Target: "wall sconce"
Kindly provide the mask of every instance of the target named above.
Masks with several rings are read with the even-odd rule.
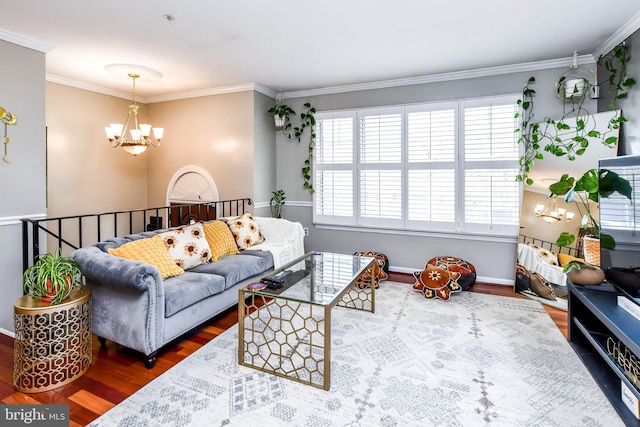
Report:
[[[4,125],[4,150],[3,161],[8,164],[9,162],[7,155],[7,146],[10,140],[9,136],[8,138],[7,127],[9,125],[13,125],[17,124],[17,118],[15,114],[7,111],[2,107],[0,107],[0,120]]]
[[[546,207],[541,204],[537,204],[534,210],[535,215],[540,217],[547,222],[550,223],[558,222],[564,219],[567,221],[569,221],[573,219],[575,215],[574,213],[562,208],[557,208],[557,197],[553,196],[550,200]]]

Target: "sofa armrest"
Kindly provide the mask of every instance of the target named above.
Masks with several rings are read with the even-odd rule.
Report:
[[[157,267],[148,264],[129,260],[106,253],[96,247],[92,246],[76,250],[71,255],[79,264],[88,286],[92,287],[92,332],[102,338],[110,340],[143,353],[148,356],[154,354],[164,343],[162,339],[164,328],[164,285]]]
[[[157,285],[162,283],[161,275],[156,267],[142,262],[134,261],[112,255],[101,250],[96,247],[92,246],[76,250],[71,255],[79,264],[83,275],[88,279],[109,286],[134,289],[141,292],[148,291],[149,286]]]

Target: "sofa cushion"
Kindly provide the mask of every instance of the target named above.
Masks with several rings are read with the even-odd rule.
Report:
[[[176,264],[185,270],[188,270],[201,264],[209,262],[211,257],[211,251],[204,232],[202,224],[199,223],[184,227],[159,233],[152,238],[156,239],[160,239],[165,245],[170,255],[174,260]]]
[[[264,259],[265,263],[265,270],[269,269],[274,268],[274,258],[272,253],[268,251],[247,249],[249,250],[244,250],[240,252],[243,255],[249,255],[259,257]]]
[[[190,270],[179,277],[174,277],[164,281],[165,297],[165,317],[170,317],[181,310],[186,308],[208,297],[222,292],[225,288],[225,281],[224,277],[210,274],[194,273]]]
[[[126,243],[116,248],[108,248],[107,250],[110,254],[131,260],[142,262],[155,266],[159,271],[163,280],[183,274],[184,270],[176,264],[169,254],[162,241],[151,238],[144,238]]]
[[[225,289],[229,288],[241,281],[248,278],[262,273],[268,269],[265,259],[258,256],[246,255],[240,254],[227,256],[215,262],[198,266],[191,270],[192,272],[213,274],[225,277]]]
[[[226,223],[220,220],[216,220],[211,222],[205,223],[203,225],[205,236],[211,250],[211,261],[213,262],[231,254],[238,254],[239,252],[235,239]]]
[[[237,246],[241,249],[247,249],[254,245],[264,242],[264,237],[256,221],[249,213],[245,213],[245,214],[227,222],[228,226],[232,233],[236,241]]]

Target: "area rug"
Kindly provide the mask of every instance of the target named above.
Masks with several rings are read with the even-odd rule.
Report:
[[[375,314],[338,307],[332,309],[331,389],[326,391],[241,366],[237,362],[237,325],[232,327],[95,421],[91,426],[149,427],[154,426],[386,426],[622,426],[622,422],[586,369],[541,305],[536,301],[468,292],[457,293],[447,302],[436,299],[427,300],[407,284],[383,282],[376,293]]]

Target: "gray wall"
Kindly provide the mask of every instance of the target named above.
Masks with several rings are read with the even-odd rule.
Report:
[[[622,109],[623,114],[629,121],[622,126],[621,143],[619,147],[619,155],[640,155],[640,31],[637,31],[626,40],[626,45],[630,55],[630,60],[627,67],[627,74],[636,80],[636,84],[628,91],[628,98],[617,102],[617,108]],[[599,101],[598,106],[601,111],[610,109],[612,96],[608,82],[601,79],[601,92],[603,96]],[[598,66],[598,72],[599,76],[607,76],[606,71],[604,67]]]
[[[272,193],[276,188],[276,137],[273,131],[274,122],[272,116],[263,113],[268,110],[273,104],[273,99],[258,92],[254,92],[254,134],[253,138],[254,144],[254,161],[253,170],[254,174],[253,193],[254,202],[256,202],[254,209],[255,214],[261,216],[270,216],[270,208],[265,205],[270,200]]]
[[[46,209],[45,160],[46,155],[45,102],[45,57],[44,53],[0,40],[0,106],[16,114],[18,119],[18,125],[8,126],[9,143],[7,147],[9,163],[0,161],[0,243],[0,271],[2,275],[0,286],[0,328],[13,331],[13,303],[22,295],[21,284],[22,263],[21,228],[19,218],[43,215]],[[4,150],[4,137],[0,141],[0,149]],[[4,126],[0,125],[0,133],[4,136]]]
[[[306,156],[307,141],[300,143],[287,140],[281,133],[277,134],[277,186],[285,190],[288,200],[285,213],[286,218],[302,222],[311,231],[305,243],[308,250],[323,250],[350,253],[355,251],[368,250],[383,252],[389,257],[391,266],[396,270],[410,272],[424,268],[425,263],[434,256],[447,255],[460,257],[474,264],[481,280],[508,285],[513,283],[516,247],[516,238],[502,238],[430,233],[391,234],[382,231],[315,228],[312,223],[311,196],[302,186],[300,168]],[[324,111],[376,106],[414,103],[519,93],[532,75],[537,81],[531,86],[536,90],[535,105],[536,117],[541,120],[545,117],[561,117],[563,109],[562,101],[555,95],[555,82],[562,73],[568,69],[571,59],[567,57],[567,67],[432,83],[408,86],[286,99],[286,103],[292,106],[298,113],[304,110],[303,103],[308,102],[319,111]],[[589,111],[596,112],[596,100],[587,100],[584,105]]]

